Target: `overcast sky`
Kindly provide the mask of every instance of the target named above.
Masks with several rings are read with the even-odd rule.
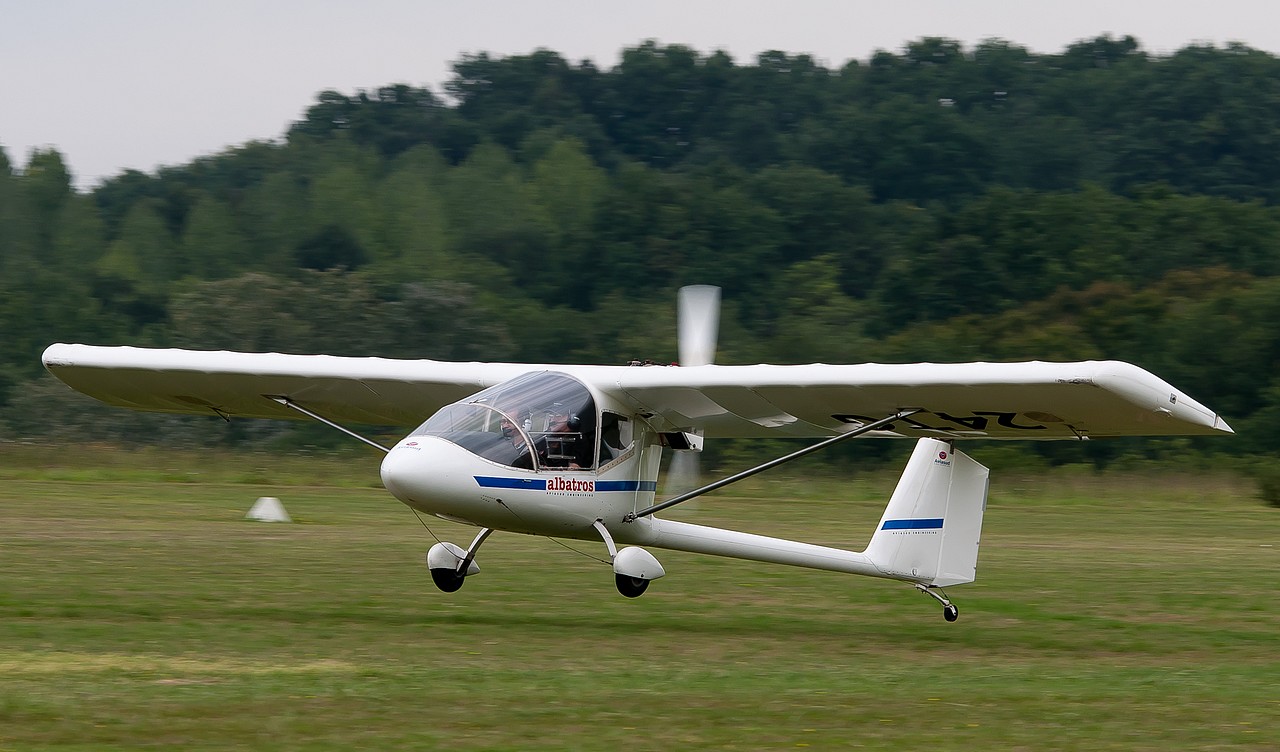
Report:
[[[587,58],[606,69],[616,64],[621,50],[647,39],[688,45],[706,54],[721,48],[745,65],[769,48],[810,54],[834,69],[850,59],[866,60],[877,48],[898,52],[906,41],[941,35],[970,45],[994,36],[1043,52],[1058,52],[1074,41],[1104,34],[1136,36],[1148,52],[1167,53],[1193,42],[1239,42],[1280,54],[1280,5],[1274,0],[1055,0],[717,0],[349,0],[0,0],[0,145],[18,169],[25,165],[32,147],[54,146],[63,154],[82,188],[131,168],[150,172],[160,165],[179,164],[250,140],[279,138],[325,88],[351,92],[397,82],[439,89],[462,53],[523,54],[544,46],[575,62]]]

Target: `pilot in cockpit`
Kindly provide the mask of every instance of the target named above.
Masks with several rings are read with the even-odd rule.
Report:
[[[511,445],[515,459],[510,463],[514,466],[529,469],[533,467],[532,459],[526,440],[531,423],[523,411],[513,410],[509,411],[502,411],[499,424],[502,435]],[[519,429],[515,420],[521,420],[524,430]]]

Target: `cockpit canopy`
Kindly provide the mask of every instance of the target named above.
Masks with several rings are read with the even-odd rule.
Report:
[[[441,437],[489,460],[513,467],[535,470],[548,469],[588,469],[596,467],[597,427],[598,423],[595,403],[588,389],[579,381],[565,374],[544,371],[527,374],[489,388],[440,410],[414,431],[412,435],[428,435]]]

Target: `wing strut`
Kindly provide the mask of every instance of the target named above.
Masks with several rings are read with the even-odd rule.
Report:
[[[623,518],[623,522],[631,522],[641,517],[645,517],[756,474],[838,443],[887,426],[898,420],[923,412],[923,408],[913,408],[899,411],[888,417],[862,425],[852,430],[789,454],[683,494],[666,501],[632,513]]]
[[[287,397],[279,396],[263,395],[283,406],[291,409],[325,424],[385,453],[389,453],[390,449],[345,427],[299,405]]]

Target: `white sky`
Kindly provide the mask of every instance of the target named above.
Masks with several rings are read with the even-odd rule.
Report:
[[[750,64],[758,52],[771,49],[810,54],[834,69],[850,59],[866,60],[876,49],[899,51],[905,42],[932,35],[958,39],[967,45],[996,36],[1040,52],[1059,52],[1070,43],[1106,33],[1136,36],[1148,52],[1167,53],[1193,42],[1238,42],[1280,54],[1280,4],[1269,0],[823,0],[349,0],[0,0],[0,145],[19,170],[33,147],[56,146],[84,189],[128,168],[150,171],[253,140],[279,138],[325,88],[349,93],[396,82],[439,89],[462,53],[523,54],[544,46],[575,62],[588,57],[604,70],[616,64],[621,50],[647,39],[688,45],[704,53],[723,48],[742,64]]]

